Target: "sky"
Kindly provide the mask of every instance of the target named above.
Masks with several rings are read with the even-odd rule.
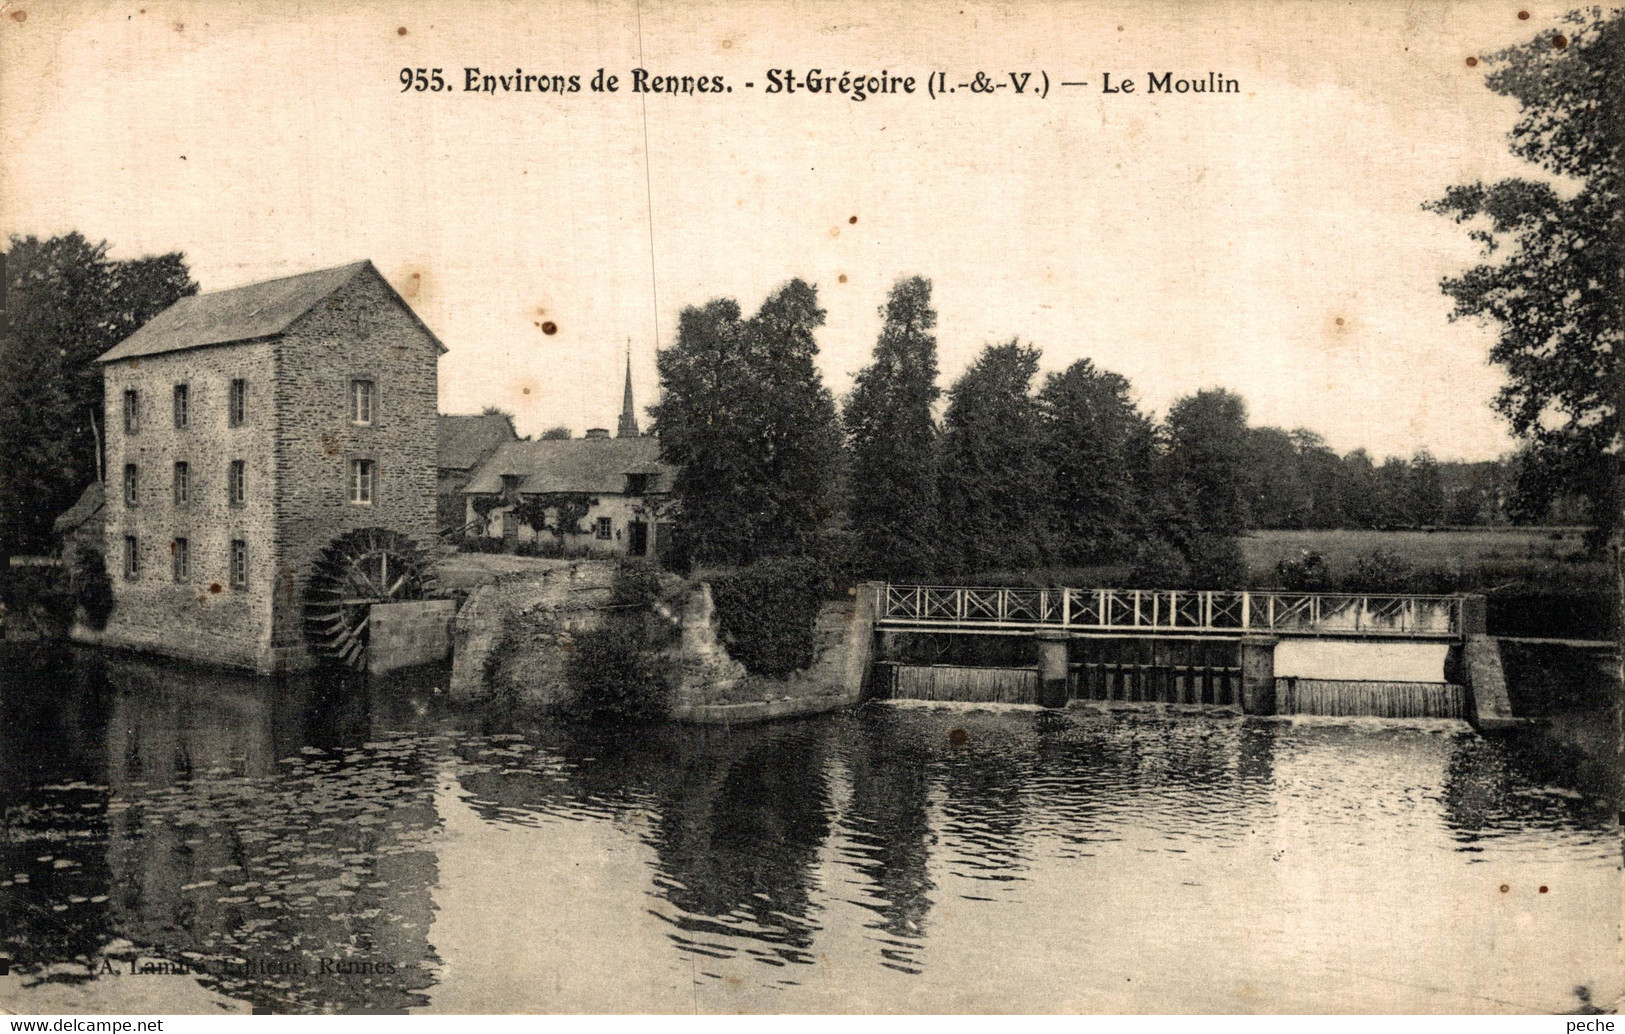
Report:
[[[1316,429],[1336,450],[1486,460],[1514,447],[1490,403],[1503,377],[1486,359],[1495,328],[1453,322],[1438,280],[1479,260],[1464,228],[1420,208],[1455,183],[1540,173],[1505,149],[1517,105],[1485,88],[1483,56],[1557,25],[1564,8],[1526,3],[592,3],[127,3],[3,0],[0,4],[0,235],[84,232],[122,258],[181,249],[204,291],[370,258],[449,348],[440,365],[441,411],[512,410],[523,435],[557,425],[615,427],[628,349],[640,407],[655,400],[655,348],[671,345],[682,308],[732,296],[748,312],[792,276],[814,283],[829,317],[818,338],[825,382],[840,396],[870,356],[889,285],[916,273],[933,280],[944,387],[988,344],[1016,337],[1042,348],[1046,373],[1084,357],[1130,378],[1141,406],[1161,416],[1177,397],[1212,386],[1240,392],[1255,423]],[[765,91],[768,69],[914,75],[918,94],[868,97]],[[581,93],[481,93],[462,90],[465,69],[582,76]],[[940,69],[955,83],[1023,71],[1050,76],[1050,93],[925,95],[925,78]],[[633,94],[631,68],[663,75],[722,76],[731,94]],[[1209,70],[1238,82],[1237,94],[1145,95],[1147,73],[1206,79]],[[401,68],[442,68],[448,92],[401,92]],[[1135,95],[1104,93],[1103,74],[1140,81]],[[598,67],[622,80],[616,94],[589,90]]]

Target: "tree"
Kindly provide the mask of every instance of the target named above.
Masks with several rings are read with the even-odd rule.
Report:
[[[1312,515],[1313,501],[1304,473],[1304,454],[1296,434],[1277,427],[1251,428],[1248,435],[1250,478],[1248,489],[1248,504],[1252,528],[1302,528],[1308,526]]]
[[[547,429],[542,432],[539,439],[545,441],[552,440],[568,440],[572,438],[572,429],[566,426],[559,425]]]
[[[1046,527],[1049,481],[1041,452],[1042,414],[1030,390],[1040,356],[1038,349],[1012,342],[988,346],[950,389],[941,442],[939,487],[943,517],[942,538],[957,571],[965,573],[1041,565],[1047,558]]]
[[[1406,484],[1406,499],[1407,523],[1426,526],[1441,524],[1445,516],[1445,494],[1438,464],[1427,450],[1423,449],[1416,452],[1411,461]]]
[[[1226,536],[1238,535],[1249,523],[1248,495],[1251,484],[1246,404],[1240,396],[1223,389],[1206,389],[1175,401],[1166,419],[1167,451],[1166,459],[1174,490],[1180,493],[1186,510],[1196,528],[1205,533]]]
[[[49,544],[51,523],[95,477],[102,406],[102,371],[96,359],[175,301],[198,291],[180,252],[125,261],[108,259],[106,241],[94,244],[77,232],[46,239],[12,236],[5,264],[8,327],[0,343],[0,451],[6,458],[0,478],[0,551],[45,549]]]
[[[1351,451],[1342,458],[1342,475],[1339,481],[1339,507],[1349,528],[1373,528],[1384,521],[1381,501],[1380,480],[1374,463],[1364,447]]]
[[[1425,208],[1476,225],[1470,235],[1483,245],[1485,257],[1501,256],[1441,282],[1443,291],[1456,301],[1452,317],[1498,323],[1500,335],[1489,356],[1507,370],[1508,382],[1494,402],[1516,434],[1530,443],[1518,489],[1552,495],[1564,488],[1590,500],[1593,547],[1619,524],[1620,399],[1625,396],[1625,372],[1619,360],[1625,339],[1625,212],[1621,196],[1621,141],[1625,134],[1625,11],[1595,7],[1568,14],[1565,26],[1487,57],[1489,89],[1518,100],[1522,111],[1508,138],[1512,152],[1562,180],[1557,184],[1518,179],[1455,186]]]
[[[1400,527],[1414,524],[1409,507],[1411,480],[1409,464],[1400,457],[1388,456],[1376,470],[1376,508],[1378,516],[1378,525],[1382,527]]]
[[[935,451],[937,430],[931,409],[941,393],[937,385],[936,314],[931,305],[931,281],[919,276],[897,280],[880,312],[884,321],[871,364],[859,372],[845,406],[844,419],[851,459],[847,489],[849,521],[854,526],[858,568],[865,574],[905,580],[929,574],[934,568],[939,515]]]
[[[1043,416],[1042,458],[1050,473],[1051,523],[1058,557],[1074,564],[1126,559],[1153,532],[1149,526],[1156,443],[1154,424],[1134,405],[1128,380],[1118,374],[1097,369],[1090,359],[1080,359],[1060,373],[1049,374],[1037,399]]]
[[[664,461],[679,468],[674,485],[679,533],[693,559],[706,564],[746,564],[759,557],[795,554],[810,549],[814,531],[830,514],[828,503],[841,443],[834,401],[816,369],[814,331],[825,320],[814,288],[797,278],[778,289],[749,321],[743,320],[737,303],[727,298],[683,310],[677,344],[658,355],[663,399],[652,411]]]

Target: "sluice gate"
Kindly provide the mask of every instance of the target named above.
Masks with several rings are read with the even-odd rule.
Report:
[[[1495,641],[1485,634],[1483,597],[1164,590],[983,588],[869,583],[875,665],[870,694],[881,698],[1061,706],[1071,702],[1148,703],[1229,708],[1255,715],[1288,714],[1409,718],[1467,718],[1481,729],[1513,728],[1519,721],[1508,708]]]
[[[1239,709],[1246,714],[1366,715],[1399,719],[1442,717],[1470,720],[1480,730],[1504,730],[1524,722],[1511,712],[1497,642],[1485,633],[1485,597],[1165,589],[1013,589],[967,585],[903,585],[868,582],[861,593],[874,636],[871,696],[928,701],[1002,702],[1062,707],[1071,702],[1149,702]]]

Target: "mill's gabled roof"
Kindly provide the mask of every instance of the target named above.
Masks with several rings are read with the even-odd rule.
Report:
[[[503,444],[491,458],[481,465],[464,490],[465,494],[496,494],[502,492],[504,475],[520,477],[518,492],[529,494],[564,492],[600,494],[619,494],[627,491],[627,475],[650,475],[646,491],[650,494],[669,493],[675,470],[659,461],[659,440],[653,436],[648,437],[522,441]]]
[[[272,337],[281,334],[306,313],[366,269],[383,280],[369,260],[179,299],[98,359],[101,363],[196,348]],[[402,299],[401,304],[443,353],[444,347]]]

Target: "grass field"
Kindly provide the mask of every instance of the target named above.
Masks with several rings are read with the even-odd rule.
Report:
[[[1240,542],[1251,574],[1256,578],[1273,574],[1279,561],[1299,559],[1305,551],[1318,552],[1332,569],[1340,569],[1376,552],[1395,554],[1416,567],[1465,571],[1474,569],[1523,568],[1535,576],[1554,564],[1570,575],[1574,566],[1589,566],[1583,556],[1583,528],[1494,527],[1427,531],[1317,530],[1264,530],[1249,532]]]

